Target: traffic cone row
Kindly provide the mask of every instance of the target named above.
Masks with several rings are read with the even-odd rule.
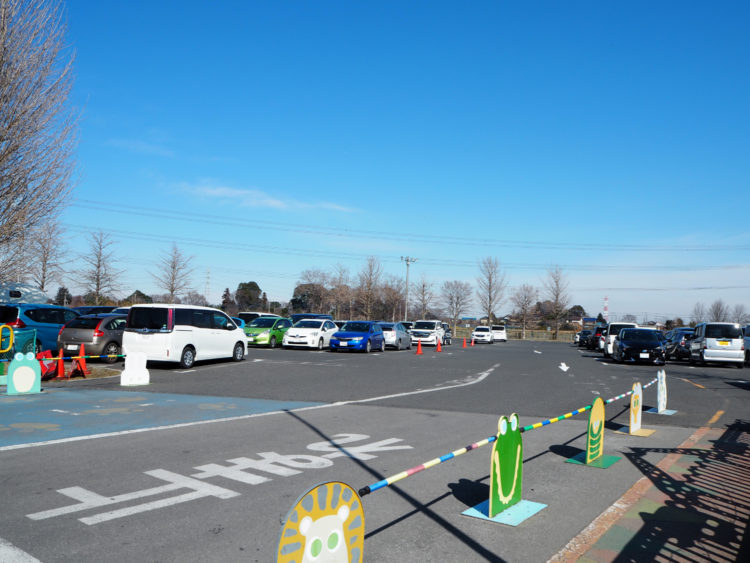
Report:
[[[70,373],[66,375],[63,357],[63,351],[59,349],[57,360],[57,376],[53,379],[60,380],[80,376],[85,378],[86,376],[91,375],[91,371],[87,368],[85,356],[85,348],[84,344],[81,344],[78,356],[73,357]]]

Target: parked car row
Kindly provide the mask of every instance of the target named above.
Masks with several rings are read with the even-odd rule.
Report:
[[[507,333],[505,325],[491,325],[489,326],[478,326],[474,328],[471,334],[472,340],[476,343],[482,343],[507,342]]]
[[[743,328],[738,323],[716,322],[699,323],[695,328],[679,327],[665,333],[650,327],[640,327],[634,323],[613,323],[597,326],[591,330],[581,331],[574,336],[574,344],[603,353],[605,357],[611,357],[617,362],[644,362],[662,364],[669,360],[687,360],[692,364],[732,364],[741,369],[745,363],[750,363],[750,351],[747,344],[750,339],[750,325]]]

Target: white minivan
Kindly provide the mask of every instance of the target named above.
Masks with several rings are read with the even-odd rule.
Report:
[[[692,365],[697,362],[704,363],[710,362],[725,363],[733,363],[739,368],[743,367],[745,359],[745,348],[742,330],[739,324],[722,322],[708,322],[697,325],[689,343],[690,355],[689,360]]]
[[[123,353],[139,352],[146,353],[146,360],[170,362],[178,362],[182,368],[191,368],[195,361],[222,358],[230,358],[237,362],[244,358],[246,335],[228,315],[218,309],[190,305],[170,304],[145,304],[131,306],[122,342]]]

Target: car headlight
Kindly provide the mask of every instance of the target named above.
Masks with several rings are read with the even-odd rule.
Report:
[[[363,337],[356,337],[351,339],[352,342],[361,342],[363,339]]]
[[[312,334],[312,336],[316,336],[318,335],[318,331],[314,331],[310,334]]]
[[[258,334],[258,336],[268,336],[270,334],[270,330],[266,330]]]

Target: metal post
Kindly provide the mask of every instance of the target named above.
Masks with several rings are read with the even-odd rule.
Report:
[[[417,258],[401,256],[401,260],[406,263],[406,294],[404,316],[404,321],[408,321],[408,311],[409,289],[409,268],[410,264],[417,261]]]

